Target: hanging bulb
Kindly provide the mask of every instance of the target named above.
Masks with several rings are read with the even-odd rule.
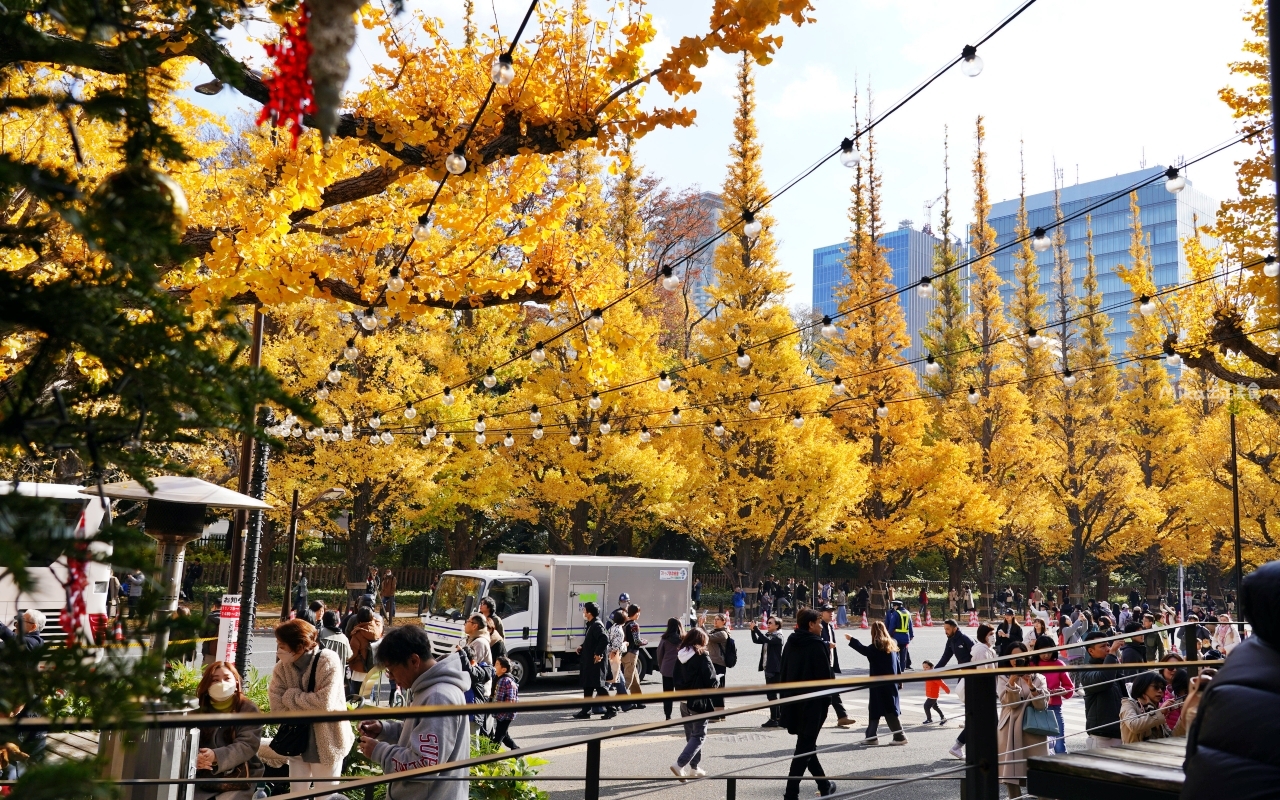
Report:
[[[671,381],[668,376],[669,375],[665,372],[660,372],[658,386],[659,391],[665,392],[671,389]]]
[[[344,436],[347,435],[353,434],[353,426],[349,423],[341,426],[341,431]]]
[[[640,435],[639,433],[639,440],[643,443],[648,443],[651,439],[651,435],[647,428],[641,425]]]
[[[541,423],[542,419],[542,415],[537,405],[533,405],[530,410],[529,418],[531,423],[536,425]]]
[[[743,369],[749,368],[751,364],[751,359],[743,346],[738,346],[736,362],[739,367]]]
[[[309,441],[314,440],[316,433],[315,429],[310,429],[310,428],[304,431],[304,437]]]
[[[429,445],[431,441],[431,437],[424,434],[419,438],[420,445],[425,446]]]
[[[535,440],[541,440],[544,435],[544,430],[541,425],[537,425],[532,435]]]
[[[336,385],[341,380],[342,374],[337,368],[335,364],[331,364],[331,368],[326,377],[329,383]]]
[[[455,403],[455,399],[450,388],[446,387],[443,391],[442,403],[446,406],[451,406]]]
[[[376,430],[380,427],[381,423],[380,415],[376,413],[370,418],[368,423],[369,427]]]
[[[393,434],[389,431],[383,431],[380,437],[383,443],[388,445],[393,443],[394,439]]]
[[[515,77],[515,72],[511,55],[504,53],[494,63],[491,69],[491,79],[493,83],[499,86],[506,86],[512,83]]]
[[[608,418],[606,415],[601,421],[599,425],[599,430],[602,435],[608,434],[611,430],[611,426],[608,420]]]
[[[429,438],[434,438],[437,434],[437,429],[433,420],[428,422],[428,427],[424,430],[424,434]]]
[[[589,408],[593,410],[598,410],[601,406],[602,402],[597,391],[592,391],[588,404]]]
[[[343,351],[344,358],[349,361],[355,361],[359,356],[359,351],[356,345],[354,338],[349,338]]]
[[[1065,387],[1069,388],[1075,385],[1077,378],[1069,369],[1064,370],[1062,379]]]
[[[847,168],[855,168],[860,162],[860,155],[857,149],[855,141],[850,138],[844,138],[841,143],[839,157],[840,163]]]
[[[749,411],[752,413],[759,413],[761,409],[761,403],[757,395],[753,393],[750,397],[750,400],[748,404]]]
[[[747,210],[742,213],[743,227],[743,234],[749,238],[755,238],[762,232],[762,223],[756,219],[752,211]]]
[[[478,445],[483,445],[487,442],[487,438],[484,433],[477,433],[475,437],[475,443]]]
[[[493,369],[491,367],[487,369],[482,381],[484,386],[491,389],[495,387],[497,382]]]
[[[395,293],[404,290],[405,283],[400,274],[400,270],[398,266],[393,266],[390,272],[386,287],[388,292]]]
[[[542,342],[538,342],[530,355],[531,360],[535,363],[543,363],[546,359],[546,353]]]
[[[933,297],[934,293],[934,289],[931,282],[931,278],[925,276],[919,282],[917,288],[917,296],[921,299],[929,299]]]
[[[803,417],[800,411],[796,411],[793,416],[792,423],[793,426],[798,429],[802,427],[804,423]]]
[[[1052,242],[1043,227],[1038,227],[1033,231],[1032,246],[1036,252],[1043,252],[1047,250],[1052,246]]]
[[[676,425],[681,424],[682,420],[680,409],[678,407],[674,407],[670,418],[671,424]]]
[[[1157,310],[1156,304],[1148,295],[1142,295],[1139,300],[1139,311],[1144,316],[1149,316]]]
[[[1164,352],[1166,356],[1166,363],[1168,366],[1177,367],[1183,363],[1181,357],[1174,349],[1172,343],[1166,343],[1164,347]]]
[[[381,438],[376,434],[370,435],[369,444],[372,446],[378,446],[381,442]]]
[[[576,360],[579,354],[577,350],[576,350],[571,343],[566,346],[565,353],[566,358],[570,363]]]
[[[467,167],[467,162],[465,156],[465,150],[460,146],[447,156],[445,160],[445,167],[448,173],[454,175],[459,175],[466,171]]]
[[[1266,257],[1263,269],[1263,272],[1266,277],[1273,278],[1280,276],[1280,263],[1273,254]]]
[[[888,409],[886,405],[883,400],[878,401],[878,405],[875,413],[878,417],[882,419],[887,418],[888,414]]]
[[[403,417],[407,420],[411,420],[415,418],[417,414],[416,410],[410,402],[407,406],[403,413]]]
[[[663,276],[662,281],[663,288],[669,291],[674,291],[680,286],[680,278],[675,275],[671,267],[668,266],[663,268],[662,273]]]
[[[823,337],[829,339],[837,338],[839,331],[829,315],[823,315],[820,332]]]
[[[477,433],[483,433],[487,428],[485,421],[484,415],[479,415],[473,427]]]
[[[600,331],[604,327],[603,312],[601,309],[595,309],[586,322],[587,327],[594,332]]]
[[[971,386],[968,391],[967,399],[970,405],[977,405],[981,398],[979,392]]]
[[[412,236],[414,240],[420,243],[425,241],[429,236],[429,225],[425,219],[420,218],[415,225],[412,232]]]
[[[317,400],[323,401],[328,399],[329,395],[329,390],[323,383],[317,388],[315,396]]]
[[[929,354],[926,359],[925,368],[926,375],[935,376],[941,371],[941,365],[937,363],[931,354]]]
[[[446,447],[452,447],[456,443],[452,433],[447,433],[442,441],[443,445]]]
[[[717,437],[723,437],[725,433],[725,428],[720,420],[716,420],[715,424],[713,428],[713,434]]]
[[[360,320],[360,324],[363,329],[367,331],[372,331],[377,328],[378,322],[375,310],[370,306],[364,312]]]
[[[513,435],[509,432],[507,432],[504,437],[503,442],[504,447],[510,448],[514,445],[515,441]]]
[[[1028,328],[1027,333],[1027,344],[1032,349],[1039,349],[1045,342],[1044,338],[1033,328]]]
[[[835,377],[832,386],[832,393],[837,396],[842,396],[846,394],[846,388],[840,377]]]
[[[984,64],[975,47],[971,45],[966,45],[962,51],[962,60],[960,66],[962,73],[969,77],[976,77],[982,72]]]
[[[286,415],[281,423],[281,426],[287,429],[291,429],[294,425],[297,420],[296,416],[290,413]]]
[[[575,429],[570,435],[568,441],[570,445],[575,447],[579,445],[581,441],[581,438]]]
[[[342,440],[348,442],[353,440],[354,436],[353,432],[349,430],[344,429],[341,435]]]
[[[1166,179],[1165,186],[1166,190],[1173,194],[1180,193],[1186,186],[1186,180],[1177,167],[1170,166],[1165,172]]]
[[[303,431],[300,426],[295,426],[292,430],[291,434],[293,438],[301,438]]]

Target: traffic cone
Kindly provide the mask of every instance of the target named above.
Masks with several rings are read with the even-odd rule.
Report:
[[[926,608],[925,616],[924,627],[933,627],[933,623],[931,615],[931,609]]]
[[[113,630],[113,637],[116,642],[120,642],[124,641],[124,634],[120,620],[117,617]]]
[[[860,629],[868,629],[869,627],[866,612],[864,611],[861,616]]]
[[[975,628],[979,626],[978,618],[976,610],[971,610],[969,613],[968,627]]]
[[[918,611],[913,613],[913,625],[916,627],[922,627],[922,622]]]

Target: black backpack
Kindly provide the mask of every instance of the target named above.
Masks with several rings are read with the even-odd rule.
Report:
[[[726,668],[732,668],[736,666],[738,659],[738,654],[735,641],[730,635],[722,645],[722,653]]]

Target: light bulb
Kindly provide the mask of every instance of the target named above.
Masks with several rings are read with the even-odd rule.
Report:
[[[414,240],[420,243],[426,241],[429,235],[429,227],[426,222],[420,220],[413,228],[412,236]]]
[[[662,281],[663,288],[669,291],[674,291],[680,286],[680,278],[675,275],[671,267],[664,267],[662,272],[663,276]]]
[[[449,174],[458,175],[466,171],[467,167],[467,161],[461,147],[448,155],[445,160],[445,168]]]
[[[588,402],[589,409],[598,410],[601,406],[602,402],[597,391],[593,391]]]
[[[379,414],[374,414],[370,419],[368,423],[371,428],[375,430],[379,428],[381,424],[381,420]]]
[[[341,427],[341,431],[344,435],[348,435],[353,433],[353,426],[350,424],[346,424]]]
[[[327,387],[322,384],[318,387],[315,395],[317,400],[323,401],[328,399],[329,395],[329,391]]]
[[[888,409],[883,400],[879,401],[875,414],[882,419],[887,418],[888,414]]]
[[[515,77],[515,72],[512,57],[508,54],[503,53],[494,63],[491,69],[491,79],[493,83],[499,86],[506,86],[512,83]]]
[[[846,394],[846,388],[841,378],[837,377],[833,380],[832,391],[833,395],[842,396]]]
[[[1038,227],[1033,231],[1032,246],[1036,252],[1043,252],[1049,249],[1053,245],[1044,228]]]
[[[382,439],[377,435],[375,434],[370,436],[369,443],[372,446],[376,446],[380,444]]]
[[[934,294],[934,290],[929,277],[923,277],[919,282],[917,288],[917,296],[921,299],[928,299],[932,298]]]
[[[597,332],[601,330],[604,326],[603,313],[602,309],[595,309],[586,322],[587,327],[591,330]]]
[[[431,437],[424,434],[419,438],[420,445],[425,446],[429,445],[431,441]]]
[[[1062,379],[1064,386],[1069,388],[1075,385],[1077,378],[1070,370],[1064,370]]]
[[[1180,193],[1186,186],[1186,181],[1185,177],[1181,175],[1179,169],[1171,166],[1165,172],[1166,180],[1165,187],[1168,192],[1175,194]]]
[[[713,434],[717,437],[723,437],[725,433],[725,428],[720,420],[716,420],[715,424],[713,428]]]
[[[328,373],[326,377],[330,384],[336,385],[341,380],[342,374],[334,364]]]
[[[677,425],[681,424],[682,420],[680,409],[678,407],[674,408],[670,418],[670,420],[673,425]]]
[[[477,445],[483,445],[487,442],[487,438],[484,433],[477,433],[474,440]]]
[[[847,138],[842,140],[839,156],[840,163],[847,168],[855,168],[860,162],[860,155],[853,139]]]
[[[838,336],[839,331],[829,315],[823,315],[820,331],[823,338],[832,339]]]
[[[600,422],[599,426],[599,430],[602,435],[608,434],[611,430],[611,426],[606,417]]]
[[[581,441],[581,438],[578,433],[575,431],[570,434],[568,441],[570,445],[575,447],[579,445]]]
[[[1148,296],[1144,295],[1139,298],[1139,312],[1146,317],[1152,314],[1157,310],[1156,303]]]
[[[503,442],[504,447],[510,448],[514,445],[515,441],[513,435],[509,432],[507,432],[504,437]]]
[[[1182,365],[1182,360],[1179,354],[1172,352],[1166,356],[1166,362],[1169,366],[1176,367]]]
[[[375,310],[371,307],[365,310],[360,320],[361,327],[367,331],[372,331],[376,329],[378,322]]]
[[[761,403],[757,395],[753,393],[748,404],[749,411],[752,413],[759,413],[761,409]]]
[[[452,433],[447,433],[442,441],[443,445],[446,447],[451,447],[454,445],[455,441]]]
[[[543,438],[544,434],[544,430],[541,425],[537,425],[532,435],[535,440],[539,440]]]
[[[736,362],[739,367],[743,369],[749,368],[751,364],[751,357],[746,352],[744,346],[738,346]]]
[[[353,432],[349,430],[344,430],[341,435],[343,441],[348,441],[348,442],[353,440]]]
[[[1267,256],[1263,268],[1263,272],[1266,277],[1273,278],[1280,276],[1280,262],[1273,256]]]
[[[284,428],[288,429],[293,427],[297,419],[293,414],[287,414],[284,418],[281,424]]]
[[[660,372],[658,386],[659,391],[665,392],[671,389],[671,381],[666,372]]]
[[[295,426],[292,430],[291,434],[293,438],[299,438],[302,436],[303,432],[302,428],[299,426]]]
[[[446,406],[452,406],[455,402],[456,398],[454,397],[450,388],[446,387],[443,391],[442,403]]]
[[[383,431],[380,436],[382,442],[389,445],[393,443],[394,439],[393,434],[389,431]]]
[[[387,283],[387,291],[394,293],[404,290],[405,283],[400,274],[399,266],[396,266],[391,269]]]
[[[1027,345],[1032,349],[1039,349],[1045,342],[1044,338],[1040,336],[1034,327],[1027,330]]]
[[[643,443],[649,442],[651,438],[651,435],[647,428],[642,426],[639,436],[639,440]]]
[[[474,425],[474,430],[478,433],[482,433],[488,428],[484,420],[484,416],[480,415]]]
[[[534,363],[543,363],[546,358],[546,354],[543,343],[539,341],[530,355],[531,359]]]
[[[411,403],[406,408],[403,413],[403,417],[407,420],[411,420],[415,418],[417,414],[416,410]]]
[[[305,438],[309,441],[314,440],[316,433],[315,429],[307,429],[304,433]]]
[[[762,232],[762,223],[756,219],[753,212],[749,211],[744,211],[742,217],[744,223],[743,228],[743,234],[749,238],[755,238]]]
[[[349,361],[355,361],[359,356],[359,351],[356,346],[354,338],[348,339],[345,347],[343,353],[344,358]]]
[[[977,405],[981,398],[981,396],[977,390],[971,387],[970,387],[968,392],[967,399],[970,405]]]
[[[926,357],[925,372],[931,376],[936,376],[941,371],[941,367],[935,360],[931,354]]]
[[[537,405],[533,405],[530,410],[529,418],[531,423],[537,425],[541,423],[542,419],[542,415]]]
[[[496,386],[497,380],[492,368],[488,368],[482,380],[484,386],[491,389]]]
[[[792,425],[797,429],[802,427],[804,423],[803,417],[799,411],[796,411],[793,417],[792,421]]]
[[[966,45],[962,51],[962,60],[960,66],[962,73],[969,77],[976,77],[982,72],[983,66],[983,60],[977,54],[976,46]]]
[[[580,353],[570,344],[566,345],[565,353],[566,359],[571,362],[575,361]]]

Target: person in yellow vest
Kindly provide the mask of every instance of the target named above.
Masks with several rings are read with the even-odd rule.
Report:
[[[914,637],[914,632],[910,614],[905,607],[903,601],[894,600],[891,609],[886,616],[886,626],[890,634],[898,645],[901,670],[905,672],[911,668],[911,663],[908,646]]]

